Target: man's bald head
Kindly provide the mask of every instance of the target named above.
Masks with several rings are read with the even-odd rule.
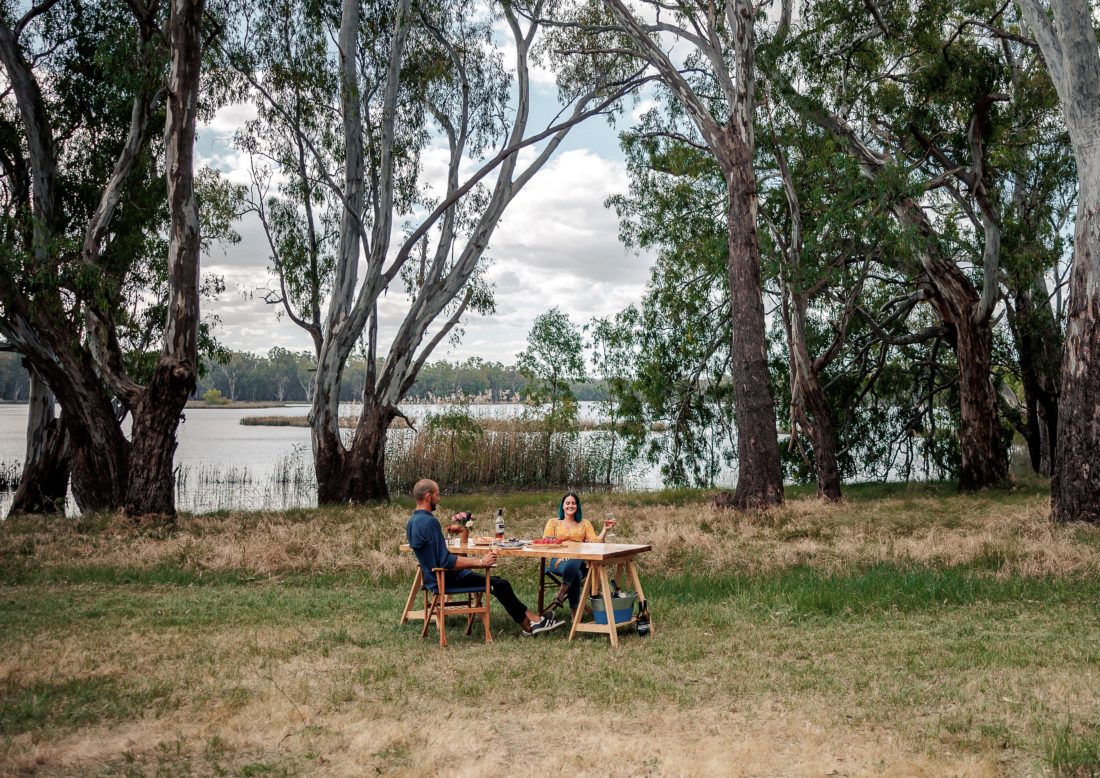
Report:
[[[438,484],[434,481],[430,479],[420,479],[414,486],[412,492],[412,497],[418,506],[429,502],[432,496],[438,494],[439,490]],[[430,508],[434,510],[434,504]]]

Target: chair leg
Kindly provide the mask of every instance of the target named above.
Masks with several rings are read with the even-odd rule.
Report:
[[[475,613],[469,613],[467,616],[467,624],[465,634],[467,636],[471,636],[474,620]],[[469,607],[480,607],[481,599],[480,593],[476,595],[471,595]]]
[[[433,596],[430,606],[427,601],[427,593],[425,596],[425,607],[423,624],[421,634],[422,639],[426,636],[431,620],[435,613],[437,604],[439,597],[438,595]]]
[[[408,620],[408,616],[418,592],[422,588],[423,578],[421,569],[418,564],[416,574],[399,622],[402,626]]]
[[[541,615],[544,610],[545,578],[546,566],[546,559],[540,556],[539,571],[538,609],[537,613]]]
[[[445,633],[445,603],[441,602],[437,612],[438,629],[441,648],[446,648],[447,644]]]

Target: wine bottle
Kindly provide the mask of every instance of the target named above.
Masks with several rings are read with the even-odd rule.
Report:
[[[647,637],[650,633],[650,619],[646,600],[640,600],[638,604],[639,611],[635,623],[636,634],[640,637]]]

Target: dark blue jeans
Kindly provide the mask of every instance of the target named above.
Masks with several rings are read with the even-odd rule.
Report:
[[[490,576],[490,590],[492,594],[517,624],[521,624],[526,617],[527,607],[515,594],[509,581],[499,576]],[[446,578],[446,586],[473,587],[483,587],[485,582],[485,573],[479,572],[469,569],[448,572]]]
[[[587,573],[587,568],[582,560],[551,558],[548,565],[547,569],[561,577],[563,582],[569,585],[568,594],[568,599],[571,609],[576,611],[579,604],[581,590],[584,578]]]

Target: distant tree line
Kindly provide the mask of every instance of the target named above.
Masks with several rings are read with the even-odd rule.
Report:
[[[309,400],[316,369],[313,357],[307,352],[294,352],[275,346],[265,357],[246,352],[227,352],[221,360],[206,360],[193,397],[200,398],[210,389],[216,389],[230,400],[254,402],[305,402]],[[460,400],[464,399],[488,402],[525,401],[530,395],[529,381],[517,367],[475,357],[461,362],[438,361],[426,364],[405,398],[414,402]],[[0,352],[0,402],[27,402],[30,382],[29,376],[18,355]],[[346,365],[341,402],[355,401],[361,398],[366,372],[366,360],[353,358]],[[597,401],[607,398],[603,382],[583,381],[570,385],[573,394],[578,401]]]
[[[277,347],[264,356],[243,352],[231,352],[224,361],[208,360],[194,396],[200,398],[210,389],[217,389],[229,400],[250,401],[307,402],[310,398],[316,373],[315,361],[309,352],[293,352]],[[438,361],[426,364],[406,395],[406,401],[415,402],[457,400],[465,399],[486,402],[524,401],[529,395],[529,382],[517,367],[475,357],[461,362]],[[364,358],[350,358],[345,369],[340,395],[341,402],[353,402],[361,399],[367,373],[367,364]],[[578,400],[601,400],[607,395],[600,383],[578,382],[572,389]]]

